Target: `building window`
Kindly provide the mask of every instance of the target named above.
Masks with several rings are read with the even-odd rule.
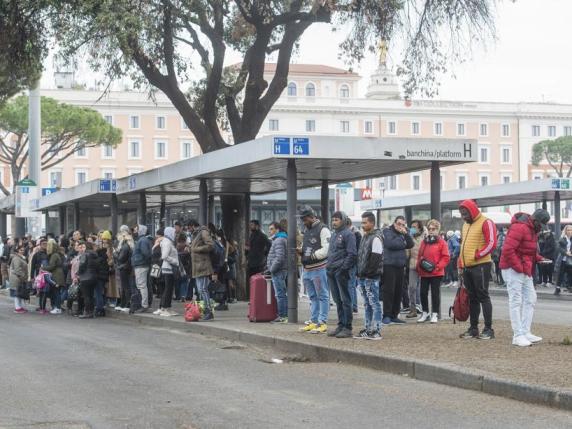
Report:
[[[77,185],[81,185],[87,182],[88,177],[87,175],[87,171],[82,169],[77,169],[75,172],[75,184]]]
[[[51,171],[50,174],[50,187],[61,188],[62,186],[62,173],[61,169],[56,171]]]
[[[412,135],[419,135],[420,133],[420,123],[418,122],[412,122],[411,125],[411,131]]]
[[[555,137],[556,135],[556,126],[552,125],[550,126],[548,126],[548,136],[551,137]]]
[[[155,144],[155,159],[166,159],[167,157],[167,143],[164,141],[156,141]]]
[[[532,125],[532,136],[536,137],[540,136],[540,126],[538,125]]]
[[[502,174],[501,177],[501,181],[504,185],[505,184],[511,183],[512,179],[512,175],[508,174]]]
[[[387,179],[388,186],[386,187],[390,190],[397,190],[397,176],[393,175],[395,176],[389,176]]]
[[[165,129],[166,127],[166,120],[165,116],[157,116],[156,119],[156,128],[159,129]]]
[[[190,142],[184,141],[182,142],[181,143],[181,159],[188,159],[192,157],[192,143]]]
[[[140,141],[136,140],[133,140],[129,142],[128,151],[129,149],[129,158],[132,159],[140,159],[141,157],[141,145]]]
[[[112,169],[102,169],[101,172],[101,177],[104,179],[113,179],[115,176],[115,171]]]
[[[348,85],[342,85],[340,88],[340,98],[349,98],[350,96],[350,90]]]
[[[311,83],[309,83],[306,85],[305,92],[306,96],[310,97],[314,97],[316,95],[316,91],[315,84]]]
[[[111,115],[106,115],[105,114],[104,119],[108,124],[113,125],[113,116]]]
[[[130,116],[129,123],[129,127],[132,129],[139,129],[140,125],[139,116]]]
[[[543,179],[543,175],[539,173],[537,173],[533,175],[532,179],[535,180],[541,180]]]
[[[435,122],[434,125],[434,135],[439,136],[441,136],[443,133],[443,124],[440,122]]]
[[[306,120],[306,132],[315,132],[316,130],[316,125],[315,120]]]
[[[512,151],[511,147],[503,146],[501,146],[501,163],[504,164],[510,164],[512,161]]]
[[[189,130],[189,128],[187,124],[186,123],[182,117],[181,119],[181,129],[185,130]]]
[[[508,124],[502,124],[501,129],[501,133],[502,137],[510,137],[510,125]]]
[[[465,128],[465,123],[458,123],[457,126],[457,136],[465,136],[466,134],[466,130],[465,132],[466,126]]]
[[[103,145],[102,146],[102,158],[106,159],[110,159],[114,158],[114,149],[112,145],[109,145],[105,144]]]
[[[127,175],[129,176],[141,173],[142,171],[142,169],[138,168],[134,168],[132,169],[128,169],[127,171]]]
[[[483,174],[479,175],[480,186],[484,187],[489,185],[489,181],[490,179],[488,174]]]
[[[484,164],[489,163],[489,148],[485,146],[480,146],[479,149],[479,162]]]
[[[290,96],[297,96],[297,86],[294,82],[290,82],[288,85],[287,90],[287,95]]]
[[[373,121],[365,121],[364,124],[364,133],[367,134],[373,134]]]
[[[277,119],[270,119],[269,122],[269,130],[272,131],[279,131],[279,120]]]
[[[482,136],[488,136],[488,124],[486,123],[481,123],[479,129],[479,135]]]
[[[78,158],[86,158],[87,156],[87,151],[86,147],[82,145],[82,146],[79,147],[75,153],[75,157]]]
[[[340,131],[343,133],[349,133],[350,131],[350,122],[348,121],[340,121]]]
[[[387,133],[390,135],[396,135],[396,122],[394,121],[389,121],[387,124]]]
[[[444,190],[445,188],[445,179],[442,173],[440,176],[440,190]]]
[[[564,126],[563,129],[563,135],[566,136],[572,136],[572,126]]]
[[[418,174],[414,174],[411,176],[412,180],[412,190],[419,191],[421,188],[421,176]]]
[[[457,178],[457,189],[466,189],[468,184],[467,176],[465,175],[458,175]]]

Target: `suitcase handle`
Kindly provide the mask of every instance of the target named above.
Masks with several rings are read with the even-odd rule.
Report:
[[[272,289],[272,283],[271,278],[266,277],[265,279],[266,281],[267,286],[266,297],[267,302],[266,303],[267,305],[271,305],[272,301],[272,295],[271,297]]]

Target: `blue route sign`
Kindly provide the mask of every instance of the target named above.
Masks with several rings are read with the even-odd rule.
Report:
[[[290,138],[284,137],[275,137],[274,140],[273,147],[273,151],[274,155],[290,155],[291,152],[290,147],[291,147],[290,142]]]
[[[50,195],[51,194],[57,191],[57,188],[53,187],[49,188],[42,188],[42,196]]]
[[[116,192],[116,180],[114,179],[100,179],[99,186],[99,192]]]
[[[299,155],[306,156],[310,154],[310,145],[309,138],[293,138],[293,155]]]

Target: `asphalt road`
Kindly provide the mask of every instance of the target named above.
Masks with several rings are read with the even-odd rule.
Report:
[[[15,315],[6,300],[0,300],[0,428],[106,428],[343,428],[412,427],[435,428],[572,428],[572,414],[539,406],[514,401],[341,364],[303,363],[270,364],[265,362],[276,356],[270,349],[256,349],[238,344],[164,329],[154,329],[112,319],[82,320],[67,316]]]

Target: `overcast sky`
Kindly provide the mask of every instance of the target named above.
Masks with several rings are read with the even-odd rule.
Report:
[[[490,43],[487,50],[477,48],[473,59],[462,66],[456,65],[453,70],[457,78],[445,76],[441,79],[440,99],[486,101],[551,101],[563,103],[572,103],[572,47],[569,26],[572,19],[572,0],[517,0],[515,4],[509,0],[501,0],[498,7],[497,28],[497,42]],[[344,67],[343,63],[338,59],[338,44],[341,38],[330,30],[329,25],[315,24],[303,36],[300,53],[295,57],[295,62],[321,64]],[[371,54],[356,70],[362,77],[360,89],[363,97],[370,76],[377,66],[377,58]],[[53,71],[50,66],[44,74],[43,87],[53,87]],[[226,63],[232,63],[241,59],[237,56],[230,56]]]

